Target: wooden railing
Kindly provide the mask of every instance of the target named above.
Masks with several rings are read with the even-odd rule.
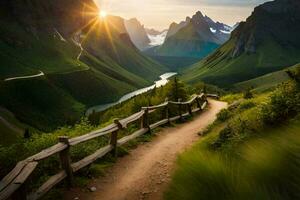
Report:
[[[115,120],[114,123],[104,128],[100,129],[79,137],[69,139],[67,136],[59,137],[59,143],[32,156],[18,163],[12,171],[7,175],[3,179],[0,183],[0,200],[13,199],[27,199],[34,200],[38,199],[44,195],[52,188],[66,178],[68,185],[72,185],[73,179],[73,174],[79,170],[89,165],[98,159],[104,156],[110,152],[116,155],[117,147],[123,145],[132,140],[160,126],[185,117],[202,110],[207,106],[207,98],[205,94],[200,95],[194,95],[190,101],[184,102],[178,101],[180,102],[167,101],[159,105],[150,107],[143,107],[140,112],[136,113],[127,118],[120,120]],[[26,182],[38,165],[39,162],[57,154],[59,154],[62,171],[51,177],[34,192],[28,195],[26,191]],[[71,163],[70,150],[73,146],[110,134],[110,142],[108,145],[101,148],[92,154],[77,162]],[[127,128],[128,125],[141,119],[141,126],[139,130],[128,136],[126,136],[118,140],[118,132]],[[161,108],[165,108],[165,117],[164,119],[153,124],[149,124],[149,114]],[[178,106],[178,111],[179,115],[171,118],[169,114],[170,109],[170,105]],[[187,107],[188,112],[184,113],[183,105]],[[193,109],[195,102],[197,106]]]

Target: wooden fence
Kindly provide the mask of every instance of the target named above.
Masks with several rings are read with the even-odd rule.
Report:
[[[203,110],[207,104],[207,97],[204,93],[200,95],[194,95],[192,99],[186,102],[177,102],[167,101],[160,105],[149,107],[143,107],[140,112],[134,114],[127,118],[120,120],[115,120],[114,123],[104,128],[100,129],[79,137],[69,139],[68,137],[63,136],[59,138],[59,143],[32,156],[18,163],[12,171],[1,180],[0,185],[0,200],[13,199],[21,200],[26,199],[35,200],[40,198],[56,185],[65,179],[70,186],[73,181],[73,174],[83,168],[88,166],[98,159],[104,156],[110,152],[116,155],[117,147],[123,145],[132,140],[160,126],[185,117],[193,115],[193,113]],[[62,171],[51,177],[34,192],[30,194],[27,194],[26,187],[26,182],[38,165],[39,162],[57,154],[59,155]],[[77,162],[71,163],[70,150],[73,146],[110,134],[110,141],[109,145],[103,147],[92,154]],[[128,136],[126,136],[118,140],[118,131],[126,129],[128,125],[139,120],[141,121],[141,126],[139,130]],[[164,119],[153,124],[149,124],[149,114],[161,108],[164,108]],[[179,115],[174,117],[170,117],[169,112],[169,105],[177,106]],[[187,108],[188,112],[184,114],[184,106]],[[192,106],[196,104],[196,109]]]

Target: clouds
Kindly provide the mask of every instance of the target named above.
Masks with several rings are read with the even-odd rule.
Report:
[[[176,22],[183,20],[186,16],[190,16],[194,13],[199,10],[206,14],[215,20],[231,24],[244,20],[250,15],[254,7],[269,0],[95,0],[101,8],[114,15],[118,15],[127,18],[135,17],[142,21],[146,26],[161,29],[167,28],[171,22],[175,21]]]

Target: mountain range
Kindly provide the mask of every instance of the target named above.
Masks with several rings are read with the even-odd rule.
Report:
[[[140,53],[131,40],[127,31],[125,21],[120,17],[110,16],[100,20],[98,8],[93,0],[61,0],[43,1],[37,0],[25,1],[11,0],[0,2],[0,58],[2,67],[0,67],[0,105],[13,113],[21,121],[41,130],[48,131],[66,124],[72,124],[81,118],[87,108],[94,105],[108,103],[117,99],[124,94],[135,89],[148,85],[167,69],[163,66]]]
[[[166,37],[168,30],[158,31],[152,28],[152,29],[144,27],[139,20],[135,18],[131,18],[133,19],[125,20],[125,26],[130,37],[130,38],[136,47],[141,51],[145,51],[150,48],[161,45],[164,41]]]
[[[224,87],[229,87],[233,84],[244,81],[291,66],[300,62],[300,1],[296,0],[277,0],[268,2],[256,7],[251,15],[245,22],[241,22],[238,26],[232,33],[230,39],[218,49],[204,59],[190,67],[183,73],[183,79],[190,83],[195,83],[201,80],[202,81]]]
[[[209,54],[229,39],[232,28],[228,25],[219,22],[215,22],[210,18],[208,16],[204,16],[199,10],[196,14],[191,17],[187,17],[185,20],[177,24],[175,22],[170,25],[166,38],[163,44],[159,46],[151,48],[145,51],[145,53],[160,62],[170,67],[177,67],[181,68],[195,63]]]
[[[125,26],[128,33],[132,41],[138,49],[142,50],[141,51],[151,47],[150,44],[151,42],[149,38],[145,28],[144,27],[136,18],[131,18],[133,19],[125,20]]]

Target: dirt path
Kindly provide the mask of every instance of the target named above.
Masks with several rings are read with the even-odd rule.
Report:
[[[3,81],[10,81],[22,79],[28,79],[44,76],[45,75],[44,72],[40,71],[40,73],[35,75],[25,76],[15,77],[9,78],[7,78]]]
[[[209,100],[209,109],[198,116],[193,119],[195,120],[174,127],[163,129],[154,140],[131,151],[129,155],[119,159],[115,165],[111,168],[107,174],[107,176],[94,181],[89,185],[90,187],[94,186],[98,189],[94,192],[85,192],[79,189],[72,190],[66,194],[65,199],[96,200],[136,200],[141,199],[158,200],[162,199],[164,190],[165,190],[170,180],[170,175],[173,171],[177,155],[189,147],[199,139],[198,133],[215,120],[216,115],[221,109],[226,107],[226,103],[213,100]]]

